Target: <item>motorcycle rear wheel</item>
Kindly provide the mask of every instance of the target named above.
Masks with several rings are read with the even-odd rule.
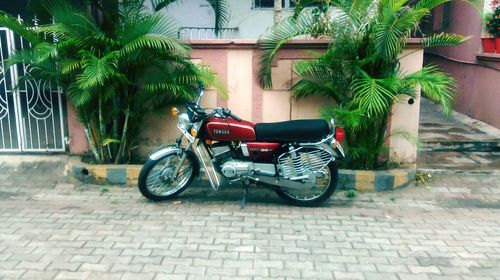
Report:
[[[174,171],[177,164],[181,157],[177,152],[174,152],[167,154],[156,160],[149,159],[142,168],[138,180],[138,187],[142,195],[148,199],[154,201],[161,201],[175,198],[189,186],[197,175],[199,168],[198,162],[193,153],[184,151],[186,153],[186,157],[180,169],[176,178],[169,178],[168,175]]]
[[[335,162],[331,162],[323,169],[329,174],[329,182],[325,186],[321,193],[307,197],[302,194],[295,193],[290,190],[280,189],[276,189],[275,192],[287,203],[293,205],[307,207],[313,207],[319,205],[331,197],[335,190],[337,185],[338,179],[338,168]]]

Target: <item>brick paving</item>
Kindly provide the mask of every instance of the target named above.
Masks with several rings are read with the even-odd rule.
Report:
[[[428,188],[415,186],[387,193],[366,193],[349,200],[340,190],[323,208],[300,208],[284,205],[272,192],[253,189],[246,209],[239,210],[240,189],[216,193],[201,182],[174,201],[163,203],[151,203],[144,199],[135,188],[105,187],[77,183],[63,176],[64,162],[23,163],[15,167],[0,162],[0,279],[275,279],[500,279],[500,176],[492,174],[458,175],[436,175]]]

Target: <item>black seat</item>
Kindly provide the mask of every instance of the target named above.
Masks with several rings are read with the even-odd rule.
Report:
[[[257,141],[295,142],[305,142],[318,141],[325,137],[329,133],[330,129],[328,124],[325,120],[319,119],[315,119],[313,120],[296,120],[273,123],[258,123],[255,128]]]

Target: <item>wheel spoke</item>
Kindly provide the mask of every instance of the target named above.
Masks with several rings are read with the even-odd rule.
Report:
[[[147,177],[146,182],[146,188],[151,192],[156,195],[161,196],[168,196],[176,192],[180,189],[184,187],[187,183],[192,175],[192,162],[188,159],[184,162],[179,171],[175,179],[172,177],[175,169],[179,162],[177,155],[171,155],[171,156],[156,163],[156,165],[152,168],[150,173]]]
[[[326,192],[331,181],[331,174],[329,168],[324,169],[325,172],[323,176],[317,177],[315,182],[313,188],[306,190],[302,191],[298,190],[284,190],[285,194],[294,199],[304,201],[312,200],[322,195]]]

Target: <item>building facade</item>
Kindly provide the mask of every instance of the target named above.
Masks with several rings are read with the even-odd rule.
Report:
[[[500,128],[500,53],[484,53],[481,44],[481,38],[490,37],[484,29],[482,17],[476,8],[462,1],[453,1],[447,5],[438,7],[433,11],[432,20],[426,29],[437,33],[448,32],[471,36],[470,40],[459,46],[438,48],[426,50],[424,63],[437,65],[455,77],[457,83],[457,94],[454,107],[455,110]],[[489,7],[490,0],[485,3],[485,12]]]
[[[228,0],[231,16],[226,29],[221,36],[224,39],[257,39],[269,29],[274,24],[273,9],[274,0]],[[205,0],[191,0],[189,1],[180,1],[171,5],[166,9],[165,13],[176,20],[181,29],[180,32],[181,37],[186,37],[194,39],[215,39],[213,29],[214,23],[213,10]],[[293,5],[293,0],[282,0],[283,10],[283,18],[292,13]]]

